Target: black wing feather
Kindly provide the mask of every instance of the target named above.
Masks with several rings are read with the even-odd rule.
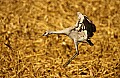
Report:
[[[83,24],[84,24],[87,30],[88,37],[91,37],[95,34],[93,33],[96,32],[96,27],[92,22],[88,21],[88,19],[85,15],[84,17]]]

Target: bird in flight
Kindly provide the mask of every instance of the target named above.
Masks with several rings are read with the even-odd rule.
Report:
[[[96,27],[90,19],[89,21],[89,18],[85,15],[81,14],[83,13],[77,12],[78,18],[78,19],[75,25],[72,27],[67,28],[62,30],[56,31],[47,31],[42,35],[45,36],[52,34],[61,34],[66,35],[71,38],[74,42],[75,47],[76,51],[76,53],[62,66],[65,67],[75,58],[75,57],[79,55],[78,46],[79,43],[81,42],[85,42],[89,44],[91,46],[95,45],[91,42],[90,38],[94,35],[94,32],[96,32]]]

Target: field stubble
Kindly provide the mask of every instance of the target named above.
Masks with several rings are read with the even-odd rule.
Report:
[[[0,3],[0,77],[3,78],[56,78],[89,78],[93,77],[98,78],[96,77],[103,78],[119,78],[120,76],[120,8],[120,1],[118,0],[82,0],[45,0],[47,1],[39,0],[1,0]],[[66,28],[72,26],[74,26],[77,20],[77,17],[76,12],[80,12],[88,16],[93,22],[96,26],[97,30],[93,37],[91,39],[94,44],[92,47],[87,44],[83,43],[79,44],[79,49],[80,55],[76,58],[65,68],[61,67],[75,52],[75,48],[72,40],[66,36],[62,35],[51,35],[47,37],[42,37],[42,34],[47,30],[58,30]]]

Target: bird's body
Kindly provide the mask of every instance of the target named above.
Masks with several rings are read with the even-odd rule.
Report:
[[[83,42],[87,40],[87,31],[80,31],[82,32],[78,31],[72,30],[70,34],[69,35],[70,38],[74,40],[76,39],[76,41],[80,42],[84,41]]]
[[[79,54],[78,50],[78,46],[79,42],[86,42],[90,45],[93,46],[93,44],[90,39],[94,34],[95,30],[96,32],[96,27],[95,26],[92,22],[92,21],[89,20],[87,16],[83,15],[79,12],[77,13],[78,15],[78,20],[75,26],[71,27],[58,31],[47,31],[42,35],[46,36],[50,34],[64,34],[70,37],[74,42],[76,50],[76,52],[73,56],[73,57],[68,60],[63,66],[65,67]]]

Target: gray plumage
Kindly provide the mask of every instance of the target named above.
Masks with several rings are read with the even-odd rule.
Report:
[[[74,25],[76,26],[71,27],[58,31],[47,31],[42,35],[45,36],[52,34],[63,34],[69,36],[74,42],[75,47],[76,51],[77,52],[73,55],[74,56],[70,58],[63,66],[64,67],[66,67],[78,54],[79,56],[78,47],[79,42],[86,42],[90,45],[93,46],[93,44],[90,39],[94,34],[95,30],[96,32],[96,27],[95,26],[92,22],[92,21],[89,20],[87,16],[83,15],[79,12],[77,12],[78,16],[78,20],[76,24]]]

